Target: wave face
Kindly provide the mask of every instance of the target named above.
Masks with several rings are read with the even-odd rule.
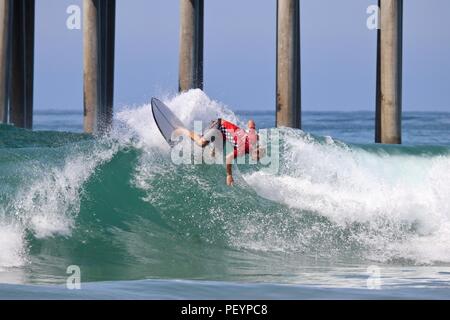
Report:
[[[95,139],[85,135],[53,132],[31,132],[6,126],[0,128],[0,280],[25,283],[65,282],[67,266],[80,265],[84,281],[130,280],[150,278],[271,281],[290,281],[302,268],[333,265],[369,265],[374,263],[389,265],[448,265],[450,261],[450,184],[450,147],[416,147],[349,145],[328,137],[316,137],[299,130],[280,128],[280,160],[278,173],[263,166],[242,165],[236,172],[236,184],[232,189],[225,186],[225,173],[223,165],[176,165],[171,161],[170,151],[154,123],[150,105],[137,108],[124,110],[116,114],[114,130],[106,137]],[[242,124],[241,120],[224,105],[210,99],[199,89],[164,100],[185,124],[199,119],[205,123],[219,116]]]

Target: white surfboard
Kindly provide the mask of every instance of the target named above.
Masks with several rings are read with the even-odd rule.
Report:
[[[181,127],[186,127],[183,123],[165,104],[156,98],[152,98],[151,102],[154,119],[161,133],[170,146],[172,147],[178,142],[171,139],[173,131]]]

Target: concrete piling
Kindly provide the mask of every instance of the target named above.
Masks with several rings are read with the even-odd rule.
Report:
[[[378,30],[377,78],[376,107],[376,134],[375,141],[378,143],[395,144],[401,144],[402,88],[402,31],[403,0],[379,0],[380,10],[380,30]]]
[[[276,123],[277,127],[283,126],[297,128],[301,128],[301,95],[300,52],[300,5],[298,0],[277,0],[277,51],[276,74]]]
[[[8,121],[9,106],[10,78],[11,44],[12,4],[12,0],[0,0],[0,123],[7,123]]]
[[[112,123],[114,90],[114,69],[115,47],[115,20],[116,0],[84,0],[84,24],[83,29],[84,37],[83,41],[84,45],[84,131],[88,133],[101,134],[107,131],[110,127]]]
[[[10,122],[18,127],[32,129],[33,121],[33,112],[34,58],[35,17],[35,0],[14,0],[12,3],[13,16],[12,27],[12,39],[11,72],[10,113]]]
[[[179,90],[180,92],[195,88],[203,89],[203,52],[204,30],[204,0],[180,0],[180,41],[179,64]]]

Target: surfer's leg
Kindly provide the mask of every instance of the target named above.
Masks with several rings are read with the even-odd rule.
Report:
[[[204,147],[205,146],[208,144],[203,138],[193,131],[191,131],[185,128],[181,127],[179,127],[173,133],[175,137],[177,137],[181,135],[184,135],[188,137],[193,141],[200,146]]]
[[[202,136],[201,136],[196,133],[185,128],[178,128],[174,131],[176,135],[185,135],[187,136],[198,145],[203,148],[210,144],[210,143],[214,143],[219,140],[223,141],[221,131],[219,130],[220,124],[218,120],[215,120],[205,132]]]

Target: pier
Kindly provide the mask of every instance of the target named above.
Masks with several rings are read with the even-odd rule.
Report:
[[[0,0],[0,122],[12,124],[18,127],[33,129],[33,103],[35,12],[35,0]],[[114,100],[114,77],[116,0],[83,0],[83,9],[84,85],[83,89],[84,105],[84,131],[93,134],[102,134],[108,131],[112,123]],[[379,143],[401,144],[402,90],[402,82],[403,0],[379,0],[380,13],[379,17],[380,27],[377,38],[377,60],[375,115],[375,141]],[[300,0],[276,0],[276,44],[276,86],[274,93],[276,125],[297,128],[301,128],[301,59],[300,55],[301,41]],[[204,0],[179,0],[180,25],[179,40],[179,67],[178,90],[182,92],[195,88],[204,89]]]

